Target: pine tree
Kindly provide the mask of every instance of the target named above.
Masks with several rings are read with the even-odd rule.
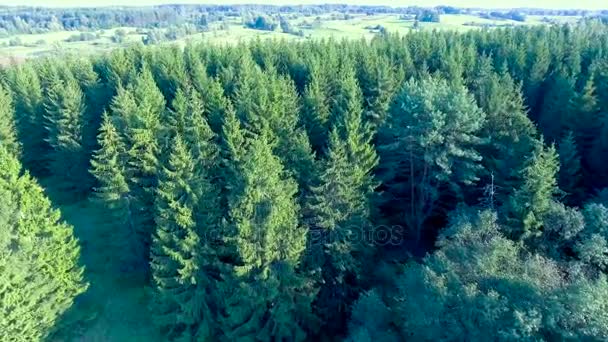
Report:
[[[0,145],[4,146],[10,152],[18,156],[20,155],[20,145],[17,139],[17,133],[14,121],[14,109],[11,95],[5,91],[0,83]]]
[[[84,97],[78,85],[75,80],[71,79],[67,81],[56,80],[50,86],[44,103],[48,134],[48,142],[52,150],[49,155],[50,162],[49,167],[54,179],[54,184],[60,189],[76,196],[81,196],[89,191],[92,185],[92,180],[88,172],[89,166],[88,154],[83,145],[83,119],[85,110]]]
[[[574,135],[570,130],[562,139],[558,147],[559,158],[560,162],[559,177],[559,182],[560,188],[566,193],[569,203],[576,204],[581,198],[582,193],[581,182],[581,161]]]
[[[198,167],[181,137],[177,134],[173,143],[173,151],[167,165],[164,169],[157,191],[156,208],[156,228],[151,247],[151,261],[152,277],[155,289],[152,307],[157,325],[169,331],[169,337],[179,337],[190,340],[196,336],[199,324],[209,325],[208,321],[201,324],[201,320],[211,320],[211,312],[204,294],[199,291],[199,279],[201,275],[202,241],[198,228],[197,215],[202,217],[203,213],[197,213],[201,202],[208,200],[206,196],[214,195],[207,192],[211,186],[202,169]],[[209,336],[199,336],[204,339]]]
[[[71,227],[60,221],[60,212],[52,208],[51,203],[45,196],[42,188],[26,173],[22,175],[21,166],[13,154],[4,145],[0,145],[0,271],[0,328],[2,339],[9,341],[43,341],[53,329],[63,313],[67,311],[73,303],[74,298],[86,290],[87,285],[83,280],[83,269],[78,263],[80,251]]]
[[[414,235],[415,239],[419,241],[427,219],[432,216],[443,213],[453,200],[441,202],[442,196],[461,196],[461,186],[474,184],[478,179],[481,157],[475,148],[481,143],[479,135],[485,121],[485,115],[477,106],[474,99],[463,86],[434,78],[426,78],[417,82],[412,80],[406,83],[394,102],[386,125],[379,133],[379,149],[380,153],[379,178],[384,181],[384,202],[382,210],[391,223],[408,227]]]
[[[295,200],[297,189],[296,183],[291,179],[286,177],[279,159],[273,155],[271,147],[262,135],[253,141],[244,156],[237,162],[238,174],[228,198],[229,210],[229,220],[236,234],[234,239],[241,265],[235,268],[235,284],[228,285],[232,292],[226,300],[225,316],[222,320],[222,329],[227,339],[262,340],[282,340],[299,341],[305,338],[304,321],[309,314],[312,295],[308,282],[296,272],[306,241],[306,231],[298,225],[298,206]]]
[[[525,167],[522,171],[524,183],[517,189],[514,192],[505,205],[506,209],[505,211],[509,220],[511,230],[511,235],[516,238],[523,239],[535,238],[542,234],[542,226],[544,217],[548,212],[555,197],[560,194],[557,182],[557,176],[560,168],[559,163],[559,159],[556,150],[553,146],[548,147],[540,146],[533,152],[532,156],[528,159]]]

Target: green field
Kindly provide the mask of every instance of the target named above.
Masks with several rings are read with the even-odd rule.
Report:
[[[158,331],[149,323],[149,319],[141,319],[148,316],[147,306],[148,301],[145,280],[137,271],[121,269],[121,262],[116,258],[124,252],[115,247],[111,239],[115,227],[104,223],[104,217],[97,205],[89,201],[83,201],[73,204],[61,206],[63,218],[74,227],[74,234],[79,240],[81,248],[81,262],[86,268],[85,278],[89,283],[89,290],[77,299],[73,307],[61,318],[57,334],[49,340],[54,342],[65,341],[140,341],[161,341]]]
[[[349,19],[344,20],[335,13],[325,15],[320,17],[320,23],[313,28],[301,28],[300,24],[315,21],[316,17],[301,16],[290,20],[292,24],[297,30],[302,30],[303,36],[288,34],[278,31],[262,31],[244,27],[241,23],[241,18],[232,18],[226,19],[226,24],[221,28],[219,23],[213,23],[208,31],[189,35],[168,43],[174,43],[183,44],[189,41],[205,41],[213,43],[228,44],[249,40],[259,37],[265,39],[280,39],[295,40],[328,38],[332,37],[336,39],[370,39],[379,33],[373,29],[379,25],[383,27],[389,32],[404,34],[414,29],[415,24],[414,20],[404,20],[395,14],[371,15],[351,15]],[[81,31],[64,31],[41,34],[24,34],[0,39],[0,64],[23,59],[51,54],[59,51],[63,53],[88,54],[104,51],[142,41],[143,34],[136,32],[136,27],[124,27],[105,30],[90,32],[99,36],[95,39],[87,41],[66,42],[69,37],[81,33]],[[544,24],[543,17],[528,16],[526,23],[509,20],[494,20],[486,19],[473,15],[442,15],[440,23],[419,23],[418,30],[448,30],[463,31],[485,27],[491,27]],[[119,44],[111,41],[117,29],[122,29],[128,33],[123,42]],[[551,17],[552,22],[572,22],[578,20],[578,17]],[[15,39],[19,39],[19,45],[10,47],[10,42]]]

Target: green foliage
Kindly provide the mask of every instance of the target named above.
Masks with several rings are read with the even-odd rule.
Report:
[[[85,100],[81,90],[75,80],[71,79],[67,81],[55,80],[49,87],[44,103],[48,134],[47,141],[51,148],[49,155],[51,173],[58,188],[76,195],[86,194],[91,188],[91,180],[88,173],[89,163],[87,152],[84,147],[83,134],[85,106]]]
[[[380,322],[372,320],[367,329],[395,322],[398,326],[401,337],[419,340],[443,340],[464,339],[472,341],[482,341],[496,338],[508,340],[581,339],[606,336],[606,315],[587,314],[599,312],[605,305],[604,300],[595,298],[589,291],[603,292],[606,285],[604,277],[594,280],[581,276],[571,281],[565,279],[556,263],[540,255],[529,255],[517,244],[501,235],[496,215],[488,211],[473,214],[465,210],[454,214],[448,227],[438,241],[439,250],[425,259],[423,264],[411,263],[396,280],[396,300],[388,302],[392,314],[388,321]],[[579,324],[582,329],[572,329]]]
[[[14,109],[11,97],[0,84],[0,144],[6,148],[10,152],[16,155],[20,155],[20,145],[17,139],[17,133],[14,120]]]
[[[569,110],[570,103],[575,95],[574,84],[574,80],[566,74],[564,70],[559,70],[553,76],[551,84],[544,97],[539,119],[539,124],[547,140],[551,142],[559,141],[559,140],[566,128],[570,127],[569,123],[579,119]]]
[[[581,260],[601,268],[605,270],[608,265],[608,210],[604,205],[592,203],[585,206],[583,213],[586,223],[585,229],[580,233],[580,241],[575,248]]]
[[[383,125],[386,119],[392,98],[398,90],[398,86],[402,79],[402,75],[400,75],[399,70],[392,65],[388,58],[372,53],[368,53],[363,56],[358,68],[358,79],[362,90],[365,107],[367,121],[370,121],[375,127],[379,127]]]
[[[16,117],[16,121],[19,141],[22,143],[23,153],[23,163],[26,168],[31,171],[34,176],[38,176],[46,174],[47,164],[47,156],[49,151],[49,147],[46,141],[47,137],[47,131],[42,123],[44,122],[44,112],[42,106],[43,95],[39,76],[31,65],[25,65],[14,69],[9,75],[9,84],[13,95]]]
[[[207,197],[215,194],[209,192],[210,184],[205,174],[195,167],[195,161],[181,137],[177,135],[173,142],[173,151],[167,165],[164,169],[157,191],[156,204],[156,231],[152,240],[150,261],[155,292],[152,307],[157,325],[170,331],[169,337],[178,337],[189,340],[196,336],[200,320],[211,320],[210,310],[203,295],[199,288],[199,276],[202,253],[200,249],[201,239],[197,230],[198,218],[210,213],[198,213]]]
[[[546,147],[542,146],[537,148],[527,162],[527,164],[522,171],[523,175],[523,184],[513,192],[505,206],[505,210],[511,221],[512,236],[522,239],[541,236],[542,232],[542,224],[544,217],[551,208],[551,203],[560,192],[557,183],[557,175],[560,168],[558,156],[554,146]]]
[[[2,145],[0,149],[0,299],[0,329],[4,341],[39,341],[47,337],[60,317],[72,304],[75,297],[86,290],[87,286],[83,279],[83,270],[78,263],[80,250],[69,225],[60,221],[60,213],[51,206],[42,189],[28,174],[21,175],[21,166],[14,156]]]
[[[247,43],[146,47],[140,44],[103,55],[30,60],[0,70],[0,169],[12,175],[0,182],[0,228],[0,278],[0,306],[17,297],[25,312],[10,307],[0,319],[11,335],[21,325],[25,335],[14,340],[39,340],[58,328],[49,339],[157,339],[195,341],[208,340],[282,341],[346,339],[350,341],[451,340],[606,340],[605,297],[608,247],[606,197],[608,182],[608,117],[606,51],[608,32],[606,25],[589,19],[579,25],[518,27],[460,33],[426,29],[430,24],[404,37],[385,32],[370,40],[303,40],[298,43],[258,39]],[[155,8],[162,25],[137,33],[164,40],[191,33],[192,23],[213,30],[225,8],[207,7],[204,21],[198,7]],[[92,201],[61,206],[66,218],[77,227],[92,289],[68,311],[72,298],[82,290],[75,241],[27,172],[39,177],[57,206],[60,194],[75,197],[90,194]],[[328,8],[347,12],[353,9],[326,5],[306,8],[313,15]],[[281,11],[284,31],[300,21]],[[93,26],[100,15],[78,10],[83,15]],[[53,233],[28,234],[48,226]],[[12,24],[26,27],[31,22],[20,19]],[[150,12],[143,12],[129,19],[139,21]],[[46,293],[48,286],[70,288]],[[557,147],[545,146],[541,134]],[[24,172],[12,155],[22,158]]]
[[[312,70],[309,82],[307,83],[303,101],[302,116],[309,136],[315,150],[318,152],[322,151],[327,141],[327,134],[330,116],[330,105],[328,93],[330,91],[326,75],[322,71],[318,66]]]
[[[525,160],[530,154],[538,143],[536,139],[536,129],[532,121],[528,118],[520,88],[505,70],[498,74],[494,72],[490,58],[483,58],[478,64],[474,77],[472,86],[473,92],[481,109],[486,113],[486,120],[480,135],[487,138],[487,142],[478,148],[483,158],[482,163],[485,169],[483,176],[484,183],[490,183],[494,187],[491,201],[499,204],[504,202],[514,187],[521,183],[522,175],[518,172],[523,168]]]
[[[390,309],[384,302],[377,290],[372,290],[361,295],[353,307],[349,330],[349,336],[347,341],[358,342],[372,341],[385,342],[398,341],[399,339],[393,327],[392,314]]]
[[[297,189],[296,183],[285,175],[279,159],[272,154],[271,147],[263,136],[251,142],[246,154],[235,163],[238,171],[228,198],[229,212],[229,223],[235,231],[234,243],[236,247],[240,264],[234,268],[235,275],[227,301],[229,306],[225,311],[226,315],[222,322],[222,329],[227,339],[291,340],[296,341],[302,340],[307,336],[304,330],[305,320],[309,313],[313,293],[305,278],[295,271],[306,245],[306,231],[298,224],[298,206],[295,200]]]
[[[582,182],[581,173],[582,168],[578,148],[574,136],[572,132],[568,132],[562,139],[558,147],[558,152],[560,161],[559,182],[560,187],[567,195],[570,203],[577,203],[581,196],[581,180]]]
[[[479,133],[485,121],[485,115],[477,106],[473,98],[463,86],[434,78],[426,78],[419,81],[411,80],[406,83],[394,101],[389,119],[379,134],[380,166],[381,178],[384,182],[387,215],[397,216],[395,223],[404,222],[419,240],[427,219],[441,210],[440,196],[442,188],[449,187],[458,197],[462,185],[470,185],[478,180],[481,157],[475,148],[480,142]]]
[[[117,127],[125,142],[126,148],[126,156],[124,162],[124,170],[129,190],[128,198],[130,207],[131,219],[143,245],[141,252],[141,258],[146,259],[153,221],[154,194],[158,180],[158,172],[161,143],[161,117],[165,110],[165,103],[163,95],[157,87],[151,73],[148,69],[144,69],[132,83],[126,89],[120,88],[112,103],[112,116],[117,122]]]

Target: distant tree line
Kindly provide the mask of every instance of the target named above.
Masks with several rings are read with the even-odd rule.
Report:
[[[410,7],[364,6],[333,4],[319,5],[276,6],[272,5],[168,5],[144,7],[128,7],[72,8],[12,7],[0,6],[0,37],[18,33],[25,34],[50,32],[64,30],[91,30],[108,29],[123,26],[129,26],[143,28],[163,28],[185,24],[192,24],[204,31],[210,23],[220,21],[228,17],[238,17],[245,13],[261,13],[260,17],[244,19],[244,24],[267,30],[274,24],[268,18],[293,13],[309,16],[314,16],[337,12],[347,16],[353,14],[365,14],[369,15],[389,13],[417,15],[423,12],[440,14],[479,13],[481,9],[461,8],[446,6],[440,6],[433,8]],[[519,9],[515,12],[521,15],[552,15],[589,16],[602,14],[600,11]]]
[[[483,18],[492,19],[508,19],[521,22],[525,22],[526,20],[526,15],[520,11],[512,10],[513,11],[504,12],[494,11],[486,13],[482,13],[480,16]]]
[[[139,45],[97,56],[38,59],[0,70],[0,305],[0,332],[10,340],[42,340],[54,331],[57,319],[86,288],[76,239],[37,183],[38,178],[77,202],[84,199],[96,202],[113,228],[109,246],[125,266],[145,276],[150,289],[147,301],[155,325],[170,341],[289,341],[322,340],[371,341],[608,340],[608,327],[608,51],[608,26],[596,20],[573,25],[466,31],[418,31],[404,36],[385,34],[368,41],[255,41],[226,46],[207,44],[154,47]]]

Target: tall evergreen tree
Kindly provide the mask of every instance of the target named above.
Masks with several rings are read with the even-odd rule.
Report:
[[[564,124],[573,131],[575,138],[581,149],[581,155],[592,157],[590,154],[594,139],[599,133],[597,122],[600,118],[598,101],[596,93],[596,89],[592,78],[589,78],[580,92],[577,92],[571,100],[568,108],[571,112],[569,120]]]
[[[504,68],[500,75],[494,72],[490,58],[482,58],[478,65],[472,84],[473,92],[481,109],[486,113],[486,120],[481,132],[481,137],[486,137],[488,141],[478,148],[483,157],[482,164],[486,167],[482,178],[484,183],[494,187],[493,191],[496,201],[503,203],[514,188],[522,182],[520,171],[523,167],[526,159],[538,144],[536,128],[527,115],[522,94],[520,89]]]
[[[37,341],[44,340],[52,330],[62,314],[70,308],[75,298],[86,290],[87,285],[83,280],[83,269],[78,263],[80,251],[71,227],[60,221],[60,212],[54,209],[41,188],[27,173],[23,174],[19,163],[14,155],[4,145],[0,144],[0,271],[0,330],[2,339],[8,341]]]
[[[386,119],[392,98],[398,89],[398,85],[403,79],[402,71],[394,67],[391,63],[388,58],[375,53],[373,49],[366,49],[369,51],[363,55],[357,71],[359,83],[361,85],[363,97],[365,105],[365,113],[366,121],[371,123],[375,127],[381,127]]]
[[[215,133],[219,134],[222,130],[223,118],[226,107],[227,100],[224,95],[224,91],[220,82],[216,79],[208,75],[202,62],[195,57],[189,57],[186,62],[186,65],[192,86],[197,90],[201,97],[205,107],[205,111],[210,126]],[[188,52],[185,53],[188,56]]]
[[[128,183],[129,191],[129,202],[133,212],[134,226],[140,236],[140,240],[143,246],[140,257],[142,261],[147,259],[149,245],[152,227],[154,226],[154,195],[158,180],[158,174],[159,158],[161,158],[161,117],[165,110],[164,97],[156,86],[149,69],[145,68],[127,88],[119,88],[111,106],[112,116],[116,121],[116,126],[125,142],[126,148],[125,177]]]
[[[209,200],[205,197],[216,195],[207,191],[211,186],[202,168],[198,167],[181,137],[177,135],[173,141],[173,151],[167,165],[163,171],[157,192],[156,207],[156,228],[151,247],[151,259],[152,277],[155,289],[152,306],[156,322],[159,326],[168,330],[170,337],[179,337],[186,340],[191,340],[197,337],[204,339],[210,336],[197,336],[199,331],[210,332],[209,322],[202,323],[201,320],[212,321],[212,315],[205,294],[198,288],[201,268],[202,248],[202,240],[197,228],[197,217],[204,213],[197,213],[201,202]]]
[[[49,155],[50,162],[49,167],[56,186],[77,196],[82,195],[89,191],[92,185],[92,180],[88,172],[89,166],[89,157],[83,145],[83,122],[85,110],[85,106],[83,94],[75,80],[71,79],[67,81],[56,80],[50,86],[44,104],[45,108],[48,134],[48,142],[52,150]]]
[[[332,98],[331,107],[330,127],[343,122],[346,115],[353,108],[362,106],[363,102],[362,92],[357,80],[354,67],[350,61],[346,61],[341,67],[339,79],[333,81],[337,83],[335,86],[335,93]]]
[[[227,339],[262,340],[281,340],[300,341],[305,339],[306,335],[304,328],[309,314],[312,297],[309,281],[296,271],[306,244],[306,231],[298,225],[298,206],[295,200],[298,185],[291,179],[286,177],[279,159],[273,155],[271,147],[262,135],[253,141],[244,156],[238,163],[239,172],[229,196],[229,220],[236,234],[234,239],[241,265],[235,268],[235,284],[230,287],[231,292],[226,300],[225,316],[222,320],[222,329]]]
[[[542,96],[543,84],[550,67],[551,59],[548,42],[539,39],[528,45],[527,59],[525,62],[526,67],[525,74],[520,76],[524,79],[524,94],[527,101],[527,105],[531,110],[532,118],[537,121],[539,118],[540,107],[542,103]]]
[[[29,64],[14,68],[9,76],[9,82],[15,103],[16,122],[18,131],[18,139],[22,142],[23,154],[23,165],[35,176],[41,176],[46,174],[47,170],[47,156],[50,149],[47,142],[47,131],[42,123],[44,122],[44,111],[42,105],[43,95],[39,77],[36,73],[35,69]]]
[[[574,80],[566,74],[564,70],[561,69],[554,72],[546,92],[543,98],[539,119],[539,126],[543,134],[548,141],[553,142],[559,141],[565,130],[569,128],[568,124],[577,118],[571,116],[570,106],[570,102],[575,95]]]
[[[369,238],[372,234],[370,217],[371,213],[371,195],[374,190],[371,169],[364,170],[354,157],[349,142],[340,138],[336,129],[330,135],[329,145],[317,185],[313,186],[304,211],[309,229],[309,238],[311,242],[307,255],[307,266],[320,273],[321,289],[315,301],[315,310],[327,327],[323,329],[324,333],[332,335],[343,329],[350,304],[357,297],[361,284],[362,270],[366,260],[373,254],[373,243]]]
[[[310,79],[306,87],[303,100],[302,113],[302,118],[314,149],[318,153],[323,150],[327,142],[328,125],[330,117],[330,103],[328,93],[330,91],[327,80],[322,68],[314,64],[310,75]]]
[[[562,139],[558,147],[558,151],[560,163],[559,176],[559,186],[566,194],[569,203],[576,204],[580,201],[582,193],[581,182],[582,181],[581,174],[581,160],[575,138],[573,133],[570,130]]]
[[[527,160],[525,168],[522,171],[524,182],[518,189],[516,189],[505,205],[507,215],[510,220],[511,235],[516,238],[525,239],[534,238],[542,235],[542,226],[545,215],[550,211],[552,201],[560,194],[557,182],[557,177],[559,170],[559,157],[554,146],[546,147],[541,145],[533,153],[531,157]]]
[[[10,94],[4,90],[3,86],[0,83],[0,144],[6,147],[8,151],[16,155],[20,155],[20,145],[17,139],[17,133],[15,125],[15,114],[12,99]]]
[[[117,257],[124,268],[129,269],[141,264],[142,244],[136,231],[135,220],[136,212],[132,205],[129,186],[126,178],[126,170],[127,150],[123,139],[114,125],[110,116],[105,112],[98,139],[99,149],[95,152],[91,161],[91,174],[95,177],[96,185],[93,190],[92,199],[105,207],[107,215],[112,218],[111,222],[118,227],[113,233],[115,247],[122,253]]]
[[[443,80],[432,78],[426,78],[420,81],[409,80],[397,96],[386,124],[379,134],[380,163],[379,168],[380,177],[384,182],[384,215],[394,224],[404,225],[410,229],[417,241],[421,238],[422,232],[428,218],[443,212],[450,202],[442,202],[442,197],[461,196],[460,186],[474,184],[478,179],[481,157],[475,148],[480,142],[479,133],[485,121],[485,115],[477,106],[474,99],[461,84],[449,84]]]

